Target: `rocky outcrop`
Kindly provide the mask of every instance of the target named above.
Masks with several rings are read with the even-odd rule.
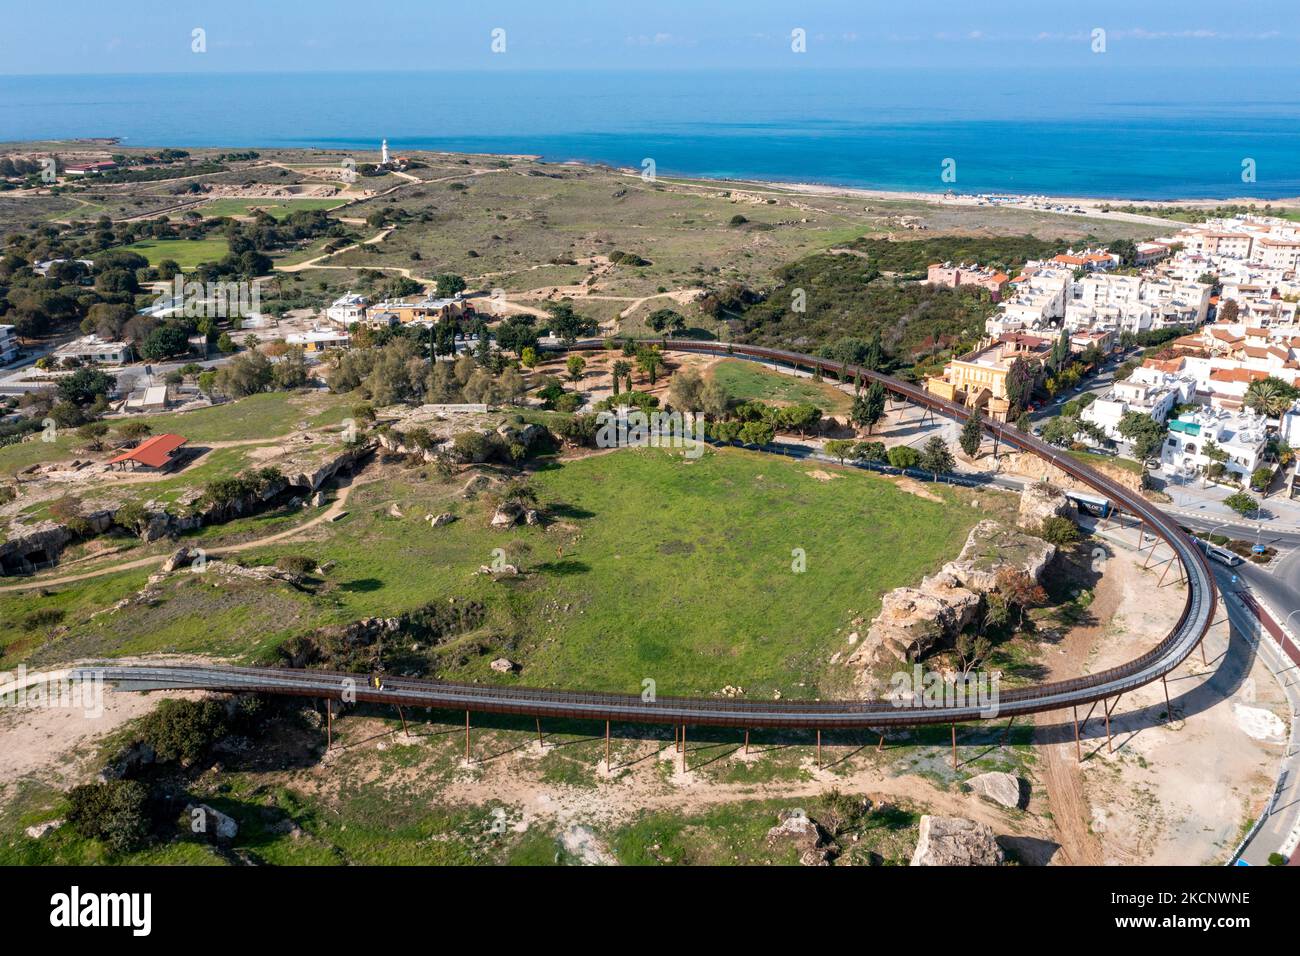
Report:
[[[963,587],[955,577],[941,572],[922,581],[921,587],[902,587],[883,595],[881,613],[873,620],[866,636],[849,657],[848,664],[881,663],[891,657],[900,662],[915,662],[941,641],[958,633],[971,621],[980,603],[980,595]]]
[[[73,538],[72,532],[63,524],[49,520],[30,525],[10,525],[7,539],[0,546],[0,563],[7,573],[33,573],[41,565],[57,559],[61,552]]]
[[[925,815],[921,817],[918,842],[911,861],[911,866],[996,866],[1004,862],[1004,855],[991,828],[985,824],[964,818]]]
[[[40,839],[48,833],[58,828],[64,823],[64,819],[55,819],[26,827],[24,832],[29,838],[36,839]]]
[[[996,589],[998,574],[1007,568],[1025,572],[1037,581],[1056,552],[1055,546],[1035,536],[1016,529],[1007,528],[993,521],[986,520],[978,523],[972,530],[958,557],[944,566],[943,572],[952,575],[967,589],[982,593]]]
[[[846,666],[861,669],[856,679],[860,687],[874,689],[874,681],[867,668],[892,661],[907,663],[916,662],[941,643],[956,636],[971,622],[979,608],[982,594],[996,589],[998,574],[1007,568],[1023,571],[1037,580],[1055,553],[1055,546],[1023,531],[1007,528],[987,519],[974,526],[959,556],[916,586],[903,586],[883,595],[880,613],[871,623],[866,634],[845,661]]]
[[[1004,807],[1014,809],[1019,808],[1021,803],[1021,782],[1015,775],[1003,772],[987,772],[971,778],[966,781],[974,793]]]
[[[1046,519],[1054,517],[1066,517],[1073,520],[1075,513],[1074,506],[1065,493],[1055,486],[1044,481],[1034,483],[1025,487],[1022,493],[1019,508],[1017,522],[1020,527],[1035,532]]]
[[[496,509],[490,521],[491,527],[499,529],[510,528],[519,522],[525,515],[525,509],[517,503],[511,502],[504,502]]]
[[[518,669],[518,665],[506,658],[498,658],[493,660],[490,664],[491,669],[500,673],[512,673]]]
[[[441,527],[451,523],[455,520],[455,515],[449,512],[445,512],[435,516],[427,514],[426,518],[432,527]]]
[[[828,866],[831,855],[831,847],[817,823],[808,817],[802,808],[783,809],[777,815],[778,824],[767,831],[767,845],[773,849],[792,844],[798,852],[800,865],[811,866]]]

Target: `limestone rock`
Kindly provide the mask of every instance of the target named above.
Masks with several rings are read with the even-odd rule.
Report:
[[[985,824],[964,818],[923,815],[920,822],[918,842],[911,861],[911,866],[995,866],[1004,862],[1004,855],[991,828]]]
[[[190,566],[200,556],[197,550],[186,547],[181,547],[165,560],[160,570],[162,574],[170,574],[184,567]]]
[[[191,804],[186,807],[186,811],[190,818],[191,830],[221,841],[231,841],[238,834],[238,825],[234,819],[205,804]],[[195,830],[195,826],[202,829]]]
[[[40,839],[46,834],[56,829],[62,825],[64,821],[61,819],[55,819],[26,827],[24,832],[29,838],[36,839]]]
[[[489,666],[495,671],[502,673],[512,673],[517,669],[518,665],[506,658],[497,658],[491,662]]]
[[[501,529],[512,527],[524,516],[524,509],[519,505],[512,502],[505,502],[497,508],[491,519],[491,527]]]
[[[985,772],[966,781],[974,793],[1005,807],[1014,809],[1020,807],[1021,797],[1021,786],[1019,778],[1012,774],[1003,772]]]
[[[427,516],[427,520],[429,520],[431,527],[441,527],[446,525],[455,520],[455,516],[449,512],[445,512],[435,516]]]
[[[793,844],[799,852],[799,861],[803,866],[829,866],[830,850],[823,838],[823,834],[819,826],[809,818],[803,808],[791,808],[779,811],[777,818],[779,822],[767,832],[767,842],[770,847],[775,847],[785,844]]]
[[[1032,530],[1037,530],[1044,520],[1051,517],[1067,517],[1073,519],[1076,509],[1063,491],[1043,480],[1026,486],[1022,493],[1019,508],[1017,522],[1020,527]]]

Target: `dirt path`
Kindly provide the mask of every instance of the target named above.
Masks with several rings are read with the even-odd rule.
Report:
[[[1043,757],[1042,776],[1052,814],[1056,841],[1061,847],[1056,861],[1064,865],[1102,865],[1104,861],[1100,842],[1089,826],[1092,814],[1084,793],[1082,774],[1077,762],[1072,731],[1065,722],[1070,715],[1057,712],[1035,714],[1035,740]],[[1048,654],[1046,681],[1076,677],[1086,672],[1088,661],[1098,641],[1102,639],[1121,602],[1123,590],[1118,578],[1118,563],[1125,559],[1116,554],[1097,583],[1089,610],[1097,624],[1072,628],[1060,644],[1059,652]]]

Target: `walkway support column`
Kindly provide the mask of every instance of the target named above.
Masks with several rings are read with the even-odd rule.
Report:
[[[817,728],[816,736],[817,766],[819,770],[823,768],[822,767],[821,730]]]
[[[951,727],[952,759],[953,769],[956,770],[958,765],[957,760],[955,722]]]
[[[539,751],[544,750],[542,731],[540,725],[540,718],[535,718],[536,724],[537,737],[539,746]]]
[[[606,770],[607,774],[611,772],[610,747],[610,721],[606,719],[605,750],[605,754]]]
[[[326,697],[327,721],[327,751],[331,749],[332,745],[332,700]]]
[[[410,737],[409,729],[401,705],[396,705],[398,713],[402,723],[403,728],[403,732],[406,737]]]
[[[1110,709],[1104,701],[1103,706],[1107,738],[1107,745],[1108,753],[1113,753],[1112,740],[1110,722]]]
[[[682,771],[684,774],[687,770],[686,732],[686,726],[684,723],[681,727],[681,753],[682,757],[681,764]]]
[[[750,731],[746,728],[745,732],[744,745],[743,752],[745,756],[748,756],[749,748]]]
[[[470,712],[467,708],[465,716],[465,757],[466,763],[470,763],[471,757],[470,718]]]
[[[1082,760],[1081,755],[1080,735],[1077,712],[1077,704],[1072,707],[1073,716],[1074,736],[1076,747],[1076,757],[1077,763],[1081,764]]]
[[[1163,674],[1161,678],[1166,704],[1166,711],[1168,720],[1172,721],[1173,715],[1168,692],[1167,683],[1167,677]]]

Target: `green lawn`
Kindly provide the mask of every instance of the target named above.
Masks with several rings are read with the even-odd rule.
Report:
[[[222,217],[251,216],[257,211],[263,211],[277,219],[282,219],[292,212],[322,209],[331,210],[345,204],[346,200],[333,198],[303,198],[301,199],[217,199],[203,206],[200,211],[207,217]]]
[[[291,432],[301,427],[322,427],[337,424],[349,414],[350,400],[345,397],[315,393],[268,392],[254,395],[232,402],[191,411],[107,420],[113,428],[127,421],[143,420],[152,427],[153,433],[175,432],[183,435],[192,443],[246,440],[264,438],[268,440]],[[39,433],[29,440],[0,448],[0,475],[11,475],[37,463],[67,460],[77,455],[83,442],[72,429],[62,429],[54,442],[42,441]]]
[[[716,364],[712,370],[713,378],[723,385],[733,398],[744,401],[753,400],[794,404],[807,403],[815,405],[827,414],[846,414],[852,406],[852,397],[827,382],[816,382],[809,378],[798,378],[752,361],[737,359],[727,359]]]
[[[225,238],[205,238],[196,240],[180,239],[145,240],[119,247],[112,251],[132,251],[144,256],[151,266],[157,266],[161,261],[169,259],[174,261],[183,269],[191,269],[202,263],[216,262],[224,258],[229,252],[229,244]]]
[[[0,632],[0,643],[22,645],[5,656],[13,662],[33,651],[42,662],[93,653],[210,652],[267,660],[280,642],[319,625],[403,612],[435,600],[480,600],[490,608],[482,628],[449,642],[434,659],[434,672],[445,677],[639,692],[648,677],[661,694],[711,693],[735,684],[751,695],[810,696],[844,691],[849,672],[826,661],[844,647],[849,620],[875,615],[882,591],[917,580],[955,554],[980,511],[909,495],[884,478],[849,469],[830,482],[808,476],[809,465],[728,448],[692,461],[658,450],[626,450],[551,466],[532,480],[552,520],[549,528],[490,529],[488,505],[459,497],[464,476],[442,484],[430,472],[356,487],[345,519],[319,528],[310,542],[281,544],[241,555],[250,564],[303,553],[334,565],[315,594],[280,586],[244,584],[213,587],[198,574],[170,580],[155,601],[124,614],[89,619],[89,612],[137,591],[148,572],[126,573],[96,583],[94,599],[83,597],[84,584],[50,589],[49,596],[0,595],[0,619],[15,621],[44,603],[65,608],[69,629],[56,644],[38,648],[39,636]],[[495,582],[474,572],[512,539],[528,545],[523,579]],[[487,664],[501,654],[524,664],[518,676],[496,674]],[[434,530],[422,518],[444,510],[461,519]],[[799,547],[808,556],[806,573],[792,572],[792,551]]]

